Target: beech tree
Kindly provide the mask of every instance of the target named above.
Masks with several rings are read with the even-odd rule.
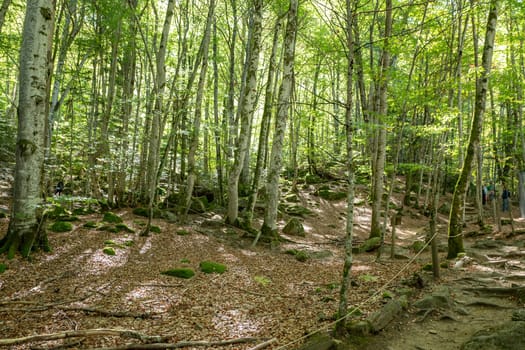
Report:
[[[0,243],[0,252],[8,251],[8,255],[11,259],[18,250],[22,255],[27,258],[34,247],[42,247],[45,251],[49,249],[47,239],[43,201],[43,193],[42,180],[44,161],[47,118],[49,105],[49,99],[51,63],[51,54],[54,25],[55,3],[51,0],[27,0],[26,9],[19,60],[20,65],[19,76],[18,130],[16,150],[16,160],[14,194],[11,217],[7,234]]]
[[[447,259],[455,258],[460,253],[464,251],[462,233],[462,228],[463,224],[461,218],[462,208],[465,201],[465,197],[469,184],[469,178],[471,174],[475,160],[475,155],[479,145],[486,104],[486,99],[491,68],[495,39],[499,0],[491,0],[487,22],[481,66],[482,69],[479,76],[476,81],[476,93],[474,113],[470,135],[463,167],[455,187],[450,214],[450,219],[448,229],[448,252]]]

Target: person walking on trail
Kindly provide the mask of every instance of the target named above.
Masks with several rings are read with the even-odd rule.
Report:
[[[509,211],[510,193],[511,192],[507,189],[506,185],[503,185],[502,195],[502,212],[506,212]]]

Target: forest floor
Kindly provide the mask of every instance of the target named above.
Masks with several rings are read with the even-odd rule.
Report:
[[[307,335],[333,327],[333,318],[337,310],[342,269],[345,232],[345,200],[327,201],[313,194],[316,188],[304,186],[299,195],[300,203],[313,212],[301,219],[306,231],[306,237],[289,236],[278,246],[262,243],[251,249],[252,240],[241,230],[223,224],[222,214],[218,212],[192,216],[186,225],[159,219],[153,221],[162,231],[143,238],[138,233],[145,220],[126,209],[115,211],[134,232],[115,233],[86,228],[82,225],[89,221],[101,222],[102,214],[80,216],[72,231],[64,233],[49,232],[49,240],[53,249],[52,253],[34,252],[29,261],[18,257],[8,261],[5,255],[0,255],[0,263],[8,267],[0,276],[0,347],[8,339],[36,336],[8,345],[8,349],[31,349],[86,348],[123,349],[125,345],[158,342],[191,349],[255,349],[257,345],[272,340],[266,349],[294,349],[304,343]],[[431,262],[428,250],[418,255],[408,248],[417,240],[424,241],[428,228],[428,218],[415,209],[405,207],[401,224],[397,228],[398,242],[397,253],[407,259],[389,259],[389,246],[378,263],[375,252],[354,254],[349,305],[360,309],[355,318],[363,318],[384,306],[386,294],[395,295],[417,273],[426,282],[411,296],[413,301],[440,288],[447,287],[457,310],[435,310],[423,316],[410,307],[384,330],[351,349],[455,349],[476,331],[510,319],[511,310],[523,307],[515,298],[495,296],[481,298],[469,288],[519,284],[524,285],[525,265],[524,235],[509,236],[510,225],[504,225],[504,231],[470,236],[479,229],[471,224],[465,227],[467,254],[472,258],[461,267],[453,268],[457,261],[448,261],[449,268],[441,269],[441,279],[434,281],[430,272],[422,271],[422,266]],[[354,246],[367,239],[371,210],[367,203],[367,190],[360,187],[357,191],[354,232]],[[199,262],[211,260],[225,264],[228,270],[222,274],[206,274],[199,271]],[[190,280],[171,277],[159,273],[175,267],[191,267],[197,272]],[[446,216],[439,215],[440,261],[446,262]],[[310,258],[302,262],[286,252],[293,249],[307,251]],[[7,210],[10,202],[9,194],[0,197],[0,208]],[[0,219],[0,238],[7,232],[8,219]],[[110,243],[117,253],[113,256],[104,254],[103,250]],[[523,232],[525,221],[514,219],[515,229]],[[230,345],[215,343],[229,340],[236,343]],[[480,241],[498,243],[477,246]]]

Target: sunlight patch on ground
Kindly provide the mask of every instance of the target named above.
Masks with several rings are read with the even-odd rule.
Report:
[[[125,265],[128,260],[129,252],[123,249],[115,249],[116,255],[112,256],[105,254],[101,249],[94,252],[92,256],[84,263],[83,268],[86,274],[99,275],[105,273],[108,269]]]
[[[151,249],[152,245],[152,237],[148,237],[141,248],[139,252],[140,255],[144,254]]]
[[[40,284],[26,291],[22,290],[16,293],[12,296],[12,299],[21,299],[26,297],[32,294],[40,294],[44,292],[44,291],[42,287],[42,283],[40,283]]]
[[[239,257],[238,259],[235,255],[228,253],[223,253],[222,255],[225,259],[225,260],[229,262],[233,262],[234,263],[239,261]]]
[[[137,300],[143,308],[147,309],[148,312],[156,313],[160,313],[167,312],[170,307],[171,301],[166,298],[159,297],[159,289],[157,288],[146,286],[139,286],[123,296],[124,303],[132,305],[136,305]],[[173,299],[173,295],[171,295],[169,299]]]
[[[372,269],[373,268],[369,265],[353,265],[352,267],[352,271],[368,271]]]
[[[305,231],[305,232],[309,233],[312,229],[312,226],[308,225],[303,222],[302,225],[303,223],[303,227]]]
[[[255,256],[258,254],[254,251],[251,251],[243,249],[243,250],[240,251],[243,255],[248,256]]]
[[[230,337],[239,337],[248,336],[257,332],[260,326],[260,321],[252,320],[247,316],[245,311],[237,309],[231,309],[233,310],[218,311],[212,320],[214,326],[217,330],[226,334]]]

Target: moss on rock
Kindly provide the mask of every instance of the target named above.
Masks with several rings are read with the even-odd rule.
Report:
[[[205,273],[217,273],[221,274],[225,272],[227,270],[226,266],[220,263],[209,261],[201,261],[199,265],[201,271]]]
[[[89,221],[83,224],[84,229],[85,228],[97,228],[98,226],[99,225],[95,222],[93,221]]]
[[[102,220],[105,222],[112,223],[121,223],[124,221],[119,216],[112,212],[108,212],[105,212]]]
[[[56,221],[51,225],[50,230],[54,232],[68,232],[72,230],[73,229],[73,225],[69,222],[61,221]]]
[[[115,249],[112,247],[106,247],[103,249],[103,253],[107,255],[113,256],[116,255]]]
[[[161,274],[180,278],[188,279],[194,276],[195,274],[194,270],[190,268],[174,268],[164,271],[162,271]]]

